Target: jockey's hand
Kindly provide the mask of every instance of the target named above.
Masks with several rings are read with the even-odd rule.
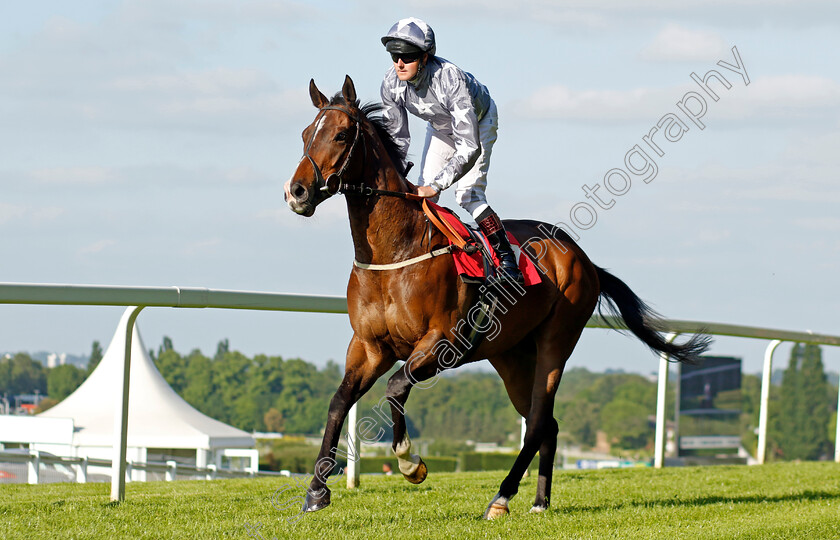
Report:
[[[426,198],[431,198],[437,196],[439,192],[431,186],[417,186],[417,195]]]

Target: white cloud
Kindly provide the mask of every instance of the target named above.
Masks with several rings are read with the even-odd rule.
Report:
[[[666,104],[674,101],[673,96],[679,96],[678,91],[649,88],[638,88],[626,91],[598,89],[576,90],[564,85],[552,85],[536,89],[531,95],[520,101],[515,103],[512,109],[514,113],[530,118],[575,120],[605,122],[621,122],[629,120],[649,119],[655,120],[665,112]]]
[[[721,36],[714,32],[699,30],[692,30],[672,23],[665,26],[661,32],[654,38],[653,42],[640,53],[640,57],[645,60],[658,61],[715,61],[726,56],[727,50],[725,42]]]
[[[721,106],[721,118],[731,119],[776,120],[799,120],[805,118],[828,120],[832,126],[840,119],[840,83],[827,77],[797,74],[756,77],[745,89],[738,75],[734,79],[728,78],[734,87],[721,96],[721,100],[712,106]]]
[[[223,24],[257,24],[286,26],[297,21],[312,19],[322,14],[319,9],[305,4],[286,0],[242,0],[235,2],[219,0],[135,0],[125,2],[119,12],[119,19],[127,21],[140,21],[158,23],[165,21],[180,21],[186,18]]]
[[[840,218],[832,217],[813,217],[809,218],[801,218],[794,221],[795,224],[802,228],[818,231],[825,232],[829,231],[834,232],[840,232]]]
[[[38,183],[47,184],[62,185],[66,186],[81,185],[93,186],[121,181],[121,174],[117,171],[113,169],[105,167],[62,167],[58,168],[36,169],[27,174],[27,176]]]
[[[102,239],[86,246],[78,250],[78,255],[83,256],[96,254],[100,253],[104,251],[112,246],[117,245],[115,241],[106,239]]]
[[[439,18],[459,16],[464,20],[474,21],[477,17],[495,19],[503,21],[526,20],[542,25],[576,30],[590,28],[624,26],[630,21],[647,21],[665,18],[673,19],[682,18],[693,22],[702,21],[720,24],[723,19],[727,24],[744,23],[754,24],[769,21],[785,26],[808,24],[813,24],[815,12],[830,17],[838,15],[838,3],[832,0],[688,0],[677,2],[670,0],[645,0],[630,2],[623,0],[532,0],[524,2],[511,2],[507,0],[471,0],[455,3],[448,0],[411,0],[410,4],[425,13],[431,13]]]
[[[95,22],[84,22],[56,16],[45,21],[42,27],[15,40],[14,47],[0,55],[0,99],[4,104],[4,124],[10,128],[27,132],[89,129],[103,126],[121,129],[208,130],[250,134],[276,131],[278,121],[298,117],[309,107],[304,79],[292,88],[282,82],[283,70],[269,72],[266,68],[230,66],[220,59],[206,67],[207,58],[229,53],[224,35],[257,25],[271,26],[272,33],[311,17],[313,10],[290,2],[206,3],[181,0],[174,2],[129,2]],[[219,34],[219,46],[195,34]]]
[[[334,197],[320,204],[317,208],[314,215],[310,217],[306,217],[295,214],[281,197],[278,201],[276,206],[269,209],[261,210],[255,213],[255,218],[261,222],[286,227],[327,229],[334,230],[338,226],[344,226],[347,222],[347,209],[343,197]]]
[[[37,226],[50,223],[56,220],[66,212],[63,208],[52,206],[35,207],[24,205],[19,205],[0,202],[0,225],[13,224],[17,225],[22,224],[30,226]]]
[[[27,209],[24,207],[0,202],[0,225],[12,222],[21,218],[27,213]]]
[[[752,77],[747,87],[740,75],[719,66],[713,66],[732,85],[728,90],[715,80],[710,80],[709,86],[721,97],[716,103],[704,95],[708,107],[706,123],[717,122],[744,121],[799,121],[803,118],[829,120],[833,126],[840,118],[840,83],[825,77],[797,74],[774,76]],[[692,83],[663,88],[644,87],[627,90],[588,89],[575,90],[563,85],[555,85],[538,88],[529,96],[513,104],[511,109],[514,113],[527,118],[550,120],[556,119],[613,123],[640,120],[647,120],[654,123],[665,114],[672,112],[681,114],[675,105],[688,91],[699,92],[699,87]],[[750,65],[744,60],[748,74]],[[706,73],[698,72],[701,78]]]
[[[223,245],[221,238],[211,238],[209,239],[201,240],[193,243],[187,246],[184,251],[186,255],[192,256],[201,255],[210,255],[219,253]]]
[[[110,83],[114,90],[139,94],[152,93],[167,95],[235,95],[243,93],[252,94],[275,90],[275,84],[262,73],[256,70],[247,68],[235,69],[218,67],[210,70],[175,74],[171,73],[163,74],[150,74],[146,76],[128,76],[117,78]]]

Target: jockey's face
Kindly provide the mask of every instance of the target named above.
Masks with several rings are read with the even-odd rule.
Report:
[[[395,57],[394,65],[397,76],[401,81],[410,81],[416,77],[422,63],[424,66],[427,59],[427,54],[424,54],[422,58],[415,58],[396,57],[398,55],[391,55]]]

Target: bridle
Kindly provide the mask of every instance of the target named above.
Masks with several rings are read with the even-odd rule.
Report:
[[[336,106],[326,106],[321,108],[319,113],[315,120],[314,124],[317,125],[327,111],[334,110],[343,112],[355,123],[356,131],[353,142],[347,154],[341,167],[337,173],[333,173],[325,180],[320,168],[310,154],[311,148],[314,142],[318,129],[314,130],[305,148],[304,157],[308,159],[313,168],[315,175],[315,188],[317,192],[326,192],[327,198],[341,191],[343,183],[343,177],[360,140],[364,143],[361,134],[361,124],[360,117],[354,114],[347,108]]]
[[[422,201],[423,197],[411,193],[379,189],[363,185],[355,185],[346,183],[343,178],[360,140],[364,146],[364,140],[361,136],[361,117],[345,107],[335,106],[326,106],[321,108],[319,113],[315,120],[316,125],[327,111],[334,110],[343,112],[355,123],[356,131],[353,142],[341,167],[337,173],[333,173],[325,179],[318,165],[310,154],[317,130],[314,131],[305,148],[304,157],[308,159],[313,168],[315,175],[315,190],[326,194],[326,199],[338,193],[358,195],[369,197],[380,195]]]

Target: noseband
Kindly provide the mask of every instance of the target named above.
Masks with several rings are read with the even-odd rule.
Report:
[[[320,168],[310,154],[310,151],[317,133],[317,128],[313,133],[305,149],[304,155],[309,161],[313,168],[315,175],[315,185],[316,191],[325,192],[329,197],[341,191],[343,186],[343,178],[360,139],[364,145],[361,135],[361,126],[360,117],[354,114],[349,110],[343,107],[335,106],[327,106],[320,109],[315,121],[316,126],[327,111],[332,110],[340,111],[347,115],[355,123],[356,131],[353,142],[341,167],[337,173],[333,173],[325,180]]]

